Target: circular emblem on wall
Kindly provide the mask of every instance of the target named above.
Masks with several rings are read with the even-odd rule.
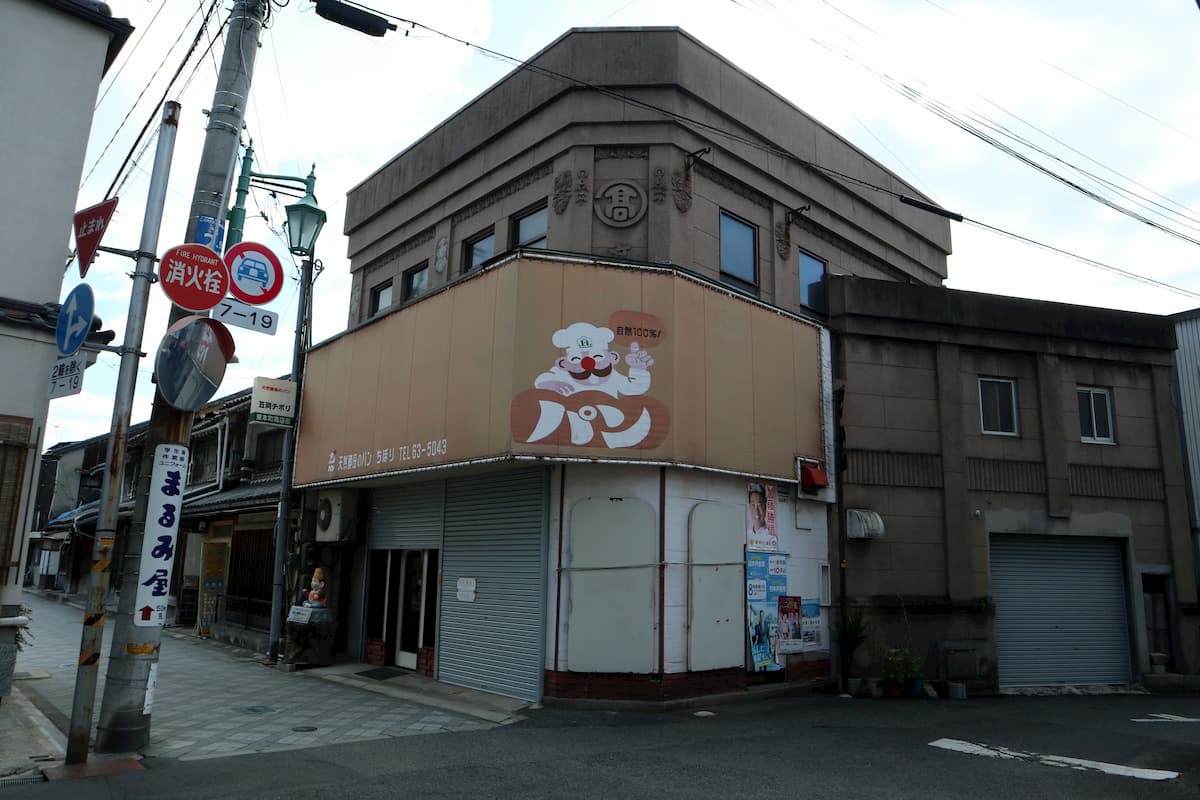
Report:
[[[609,226],[621,228],[628,227],[638,222],[645,214],[647,203],[645,192],[633,182],[622,180],[607,182],[599,188],[593,206],[595,213],[600,220]]]

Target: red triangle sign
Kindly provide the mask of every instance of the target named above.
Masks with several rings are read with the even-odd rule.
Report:
[[[113,197],[98,204],[78,212],[74,216],[74,230],[81,279],[85,277],[117,205],[119,198]]]

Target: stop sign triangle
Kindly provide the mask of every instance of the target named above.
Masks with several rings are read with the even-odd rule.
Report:
[[[119,198],[114,197],[88,208],[77,212],[74,216],[74,229],[79,267],[81,278],[85,278],[88,270],[117,205]]]

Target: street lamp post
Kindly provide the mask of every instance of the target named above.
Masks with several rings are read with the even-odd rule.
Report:
[[[306,333],[310,322],[309,305],[309,290],[312,282],[313,256],[316,240],[326,220],[326,213],[318,207],[313,192],[315,175],[311,170],[306,180],[306,193],[302,199],[286,207],[289,251],[293,254],[303,257],[291,372],[291,380],[296,383],[298,396],[303,375]],[[286,552],[291,511],[292,477],[296,430],[299,424],[299,405],[293,425],[285,430],[281,463],[281,479],[280,496],[275,531],[274,570],[268,659],[272,664],[278,661],[283,618]]]

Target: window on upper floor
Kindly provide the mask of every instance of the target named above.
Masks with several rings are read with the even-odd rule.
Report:
[[[392,281],[389,280],[384,283],[372,288],[370,292],[369,309],[369,315],[374,316],[386,309],[392,304]]]
[[[493,229],[489,228],[488,230],[464,242],[463,264],[462,273],[467,273],[477,268],[483,263],[491,258],[495,252],[495,234]]]
[[[1077,396],[1079,413],[1081,441],[1086,443],[1115,444],[1110,391],[1104,388],[1082,386],[1077,388]]]
[[[1016,384],[1014,380],[1001,378],[979,378],[979,402],[982,433],[989,435],[1018,436],[1016,394]]]
[[[429,278],[429,263],[426,261],[404,272],[402,279],[402,291],[401,300],[406,301],[419,296],[428,290]]]
[[[548,209],[545,205],[517,216],[513,222],[512,240],[514,248],[522,247],[529,248],[545,248],[547,243]]]
[[[799,254],[799,266],[800,304],[817,312],[825,312],[824,284],[823,280],[826,272],[826,262],[800,249]]]
[[[189,466],[188,485],[213,482],[217,479],[217,451],[215,438],[210,438],[206,441],[202,439],[200,443],[193,443],[191,450],[191,460]]]
[[[752,292],[757,292],[756,247],[757,229],[752,225],[722,210],[720,214],[720,268],[722,280]]]
[[[255,445],[254,467],[256,471],[264,472],[279,469],[282,459],[285,430],[281,428],[264,431],[258,435]]]

